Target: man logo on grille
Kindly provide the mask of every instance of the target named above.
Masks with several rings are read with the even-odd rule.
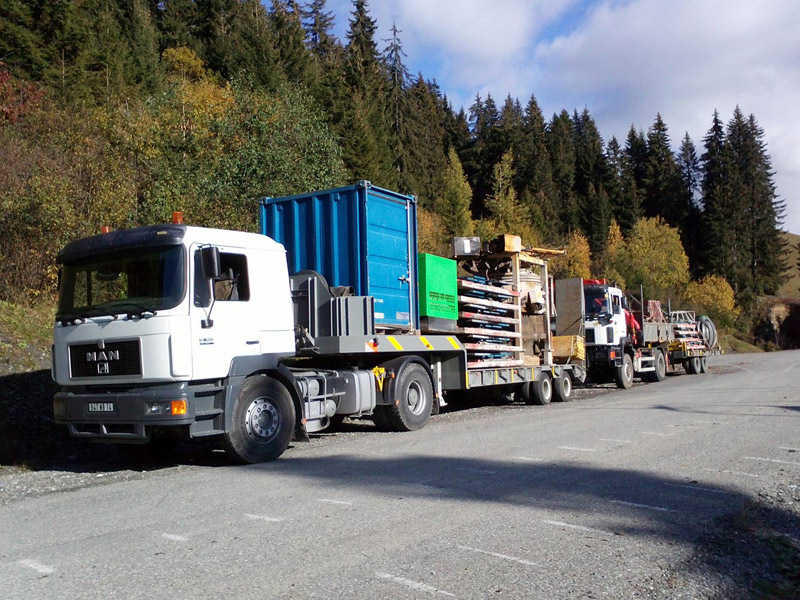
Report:
[[[109,374],[110,371],[108,362],[99,362],[101,363],[97,363],[97,370],[99,375]]]

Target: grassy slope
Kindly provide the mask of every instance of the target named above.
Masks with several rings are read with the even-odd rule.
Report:
[[[798,259],[800,259],[800,252],[798,252],[798,243],[800,243],[800,235],[789,233],[783,234],[787,242],[786,253],[786,263],[789,268],[786,273],[787,280],[779,290],[777,296],[791,298],[800,298],[800,267],[798,267]]]
[[[52,340],[53,317],[55,310],[54,305],[45,303],[32,306],[26,306],[0,301],[0,375],[49,368],[50,364],[50,347]]]

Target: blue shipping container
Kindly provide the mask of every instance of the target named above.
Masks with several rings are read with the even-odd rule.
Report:
[[[369,181],[362,181],[352,186],[280,198],[263,198],[260,202],[260,232],[285,246],[290,274],[309,269],[320,272],[332,286],[353,286],[356,295],[375,297],[375,324],[386,328],[419,329],[417,304],[417,219],[415,198],[375,187]]]

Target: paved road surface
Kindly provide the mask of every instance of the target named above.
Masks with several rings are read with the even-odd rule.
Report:
[[[662,574],[693,555],[712,521],[726,515],[746,515],[748,502],[764,489],[793,489],[800,481],[800,352],[715,358],[710,375],[672,375],[662,382],[543,408],[517,406],[490,407],[442,415],[418,433],[336,436],[310,446],[298,445],[273,464],[249,466],[200,466],[152,473],[144,478],[21,500],[0,508],[0,598],[54,598],[612,598],[657,596]],[[693,595],[679,586],[666,596]]]

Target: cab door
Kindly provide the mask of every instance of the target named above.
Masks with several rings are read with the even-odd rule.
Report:
[[[193,378],[197,380],[220,378],[228,375],[232,358],[259,354],[259,329],[253,326],[253,306],[251,302],[250,283],[251,276],[248,263],[248,257],[242,249],[220,246],[221,277],[216,282],[203,278],[199,244],[191,246],[192,280],[191,330],[193,354]]]

